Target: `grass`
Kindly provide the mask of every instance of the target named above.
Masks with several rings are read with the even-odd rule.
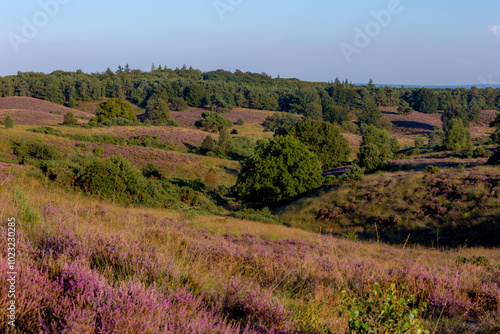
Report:
[[[280,331],[284,333],[294,333],[300,329],[309,333],[343,332],[348,318],[337,315],[342,301],[340,288],[352,296],[360,296],[382,278],[384,290],[392,282],[398,282],[418,298],[429,303],[423,325],[432,330],[438,323],[439,333],[452,333],[463,327],[466,333],[474,333],[477,327],[492,333],[499,327],[498,312],[488,307],[500,301],[499,278],[492,269],[467,263],[459,265],[455,263],[457,257],[485,256],[493,267],[500,264],[500,255],[496,250],[481,248],[458,248],[446,251],[413,246],[396,246],[324,236],[298,229],[222,217],[203,215],[192,216],[186,223],[181,214],[167,211],[126,207],[102,203],[93,198],[45,187],[19,171],[16,179],[0,186],[2,221],[7,216],[25,217],[28,208],[38,228],[32,230],[22,219],[18,226],[18,263],[21,274],[30,269],[33,280],[21,275],[19,282],[23,287],[18,296],[20,331],[36,332],[44,323],[55,331],[96,331],[130,333],[134,332],[155,333],[159,328],[176,324],[185,330],[194,324],[201,326],[190,330],[195,333],[248,333]],[[96,312],[84,305],[99,305],[100,313],[106,316],[101,323],[95,321]],[[27,307],[28,300],[42,311],[37,317]],[[443,303],[445,316],[437,322]],[[0,328],[7,328],[3,317]],[[55,311],[61,317],[51,318]],[[103,291],[95,296],[91,291]]]

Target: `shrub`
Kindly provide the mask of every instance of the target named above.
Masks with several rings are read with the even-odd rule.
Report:
[[[67,111],[64,116],[63,125],[74,126],[78,124],[78,122],[74,114],[70,111]]]
[[[78,175],[75,183],[82,189],[92,194],[97,194],[105,198],[112,198],[119,202],[132,203],[137,203],[141,202],[142,192],[144,191],[145,179],[141,173],[128,161],[118,155],[104,160],[100,159],[96,159],[85,165]]]
[[[383,116],[377,120],[376,125],[377,128],[380,129],[388,131],[391,131],[393,127],[392,123],[387,117]]]
[[[271,213],[271,212],[267,206],[259,210],[258,209],[246,208],[236,212],[231,213],[231,216],[239,219],[243,219],[261,222],[265,223],[278,224],[279,222],[279,218]]]
[[[231,127],[231,122],[219,114],[215,112],[211,111],[205,111],[202,115],[202,120],[198,122],[198,126],[203,130],[210,132],[216,133],[223,129]]]
[[[443,128],[435,126],[433,130],[429,135],[429,141],[428,143],[431,147],[435,148],[439,148],[443,146],[444,140],[444,133]]]
[[[209,135],[207,135],[204,140],[200,146],[200,151],[205,154],[206,153],[214,150],[216,146],[216,141]]]
[[[244,125],[244,120],[242,118],[238,118],[237,122],[236,123],[236,124],[242,126],[240,125]]]
[[[251,203],[268,205],[292,198],[321,185],[322,181],[321,172],[321,165],[314,153],[310,152],[298,139],[291,136],[278,136],[268,140],[262,140],[257,143],[254,156],[244,162],[235,187],[235,192],[238,197]]]
[[[121,117],[129,120],[135,122],[137,119],[133,112],[131,107],[129,103],[121,99],[116,98],[112,98],[107,101],[100,103],[97,109],[96,114],[95,121],[102,124],[107,124],[111,119]]]
[[[322,164],[323,169],[329,169],[340,165],[349,158],[351,151],[348,141],[341,134],[338,126],[327,122],[308,119],[297,122],[289,131],[289,134],[299,139],[302,143],[306,145],[309,150],[317,155],[318,159]]]
[[[238,132],[236,129],[232,129],[231,133],[229,134],[236,135],[238,134]]]
[[[460,150],[465,149],[471,144],[471,135],[469,129],[464,124],[462,120],[458,119],[451,119],[448,126],[445,131],[444,140],[444,145],[446,149],[456,151]]]
[[[500,128],[498,129],[496,129],[494,133],[491,136],[491,142],[494,144],[499,144],[500,146]]]
[[[364,179],[365,168],[362,168],[357,165],[355,165],[351,168],[346,170],[346,172],[341,176],[341,180],[346,182],[361,181]]]
[[[149,100],[146,109],[146,118],[150,121],[155,125],[165,125],[170,118],[171,117],[167,103],[160,99],[156,99],[154,100]]]
[[[440,174],[441,171],[439,167],[430,165],[429,165],[425,167],[425,173],[428,174]]]
[[[131,120],[126,118],[121,117],[117,117],[109,120],[105,125],[110,126],[137,126],[139,123],[136,121]]]
[[[396,152],[400,149],[398,141],[395,137],[391,138],[386,130],[380,130],[371,124],[366,130],[361,143],[358,155],[358,163],[360,167],[365,167],[367,171],[371,171],[375,170],[386,160],[393,157],[395,152]]]
[[[404,100],[401,100],[400,102],[397,111],[398,109],[399,114],[406,115],[411,115],[414,111],[409,104],[409,103]]]
[[[276,113],[266,118],[262,125],[263,125],[265,131],[272,131],[276,134],[286,134],[290,128],[292,128],[300,119],[295,116],[288,114],[280,113]]]
[[[171,104],[170,103],[170,108],[172,111],[176,111],[179,112],[187,110],[189,106],[188,107],[188,103],[182,98],[178,97],[174,98],[173,97]]]
[[[20,158],[23,163],[26,159],[45,160],[59,160],[62,156],[58,149],[53,146],[43,142],[39,140],[27,140],[23,139],[20,141],[13,143],[12,147],[14,154]]]
[[[53,128],[48,126],[42,126],[40,127],[27,129],[27,131],[33,132],[36,133],[48,134],[58,136],[62,136],[62,132],[58,129]]]
[[[12,117],[9,115],[7,115],[4,121],[4,124],[5,128],[9,129],[14,127],[14,123]]]
[[[379,283],[375,283],[370,291],[362,298],[348,297],[344,291],[342,292],[343,296],[343,306],[349,318],[348,323],[348,328],[351,333],[417,333],[426,334],[430,332],[424,329],[420,317],[427,307],[426,303],[416,304],[416,298],[412,295],[408,295],[404,289],[399,291],[393,282],[386,291],[381,288]]]
[[[492,155],[491,151],[486,150],[484,147],[479,147],[474,150],[473,155],[476,158],[488,158]]]

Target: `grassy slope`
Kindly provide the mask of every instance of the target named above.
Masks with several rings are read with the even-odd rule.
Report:
[[[307,327],[307,332],[340,332],[346,323],[346,319],[338,316],[341,288],[354,295],[367,291],[371,282],[381,279],[387,284],[396,281],[423,300],[429,301],[427,328],[434,328],[440,313],[444,314],[438,325],[438,333],[474,333],[477,328],[488,329],[489,334],[500,328],[498,311],[488,309],[500,302],[498,269],[455,264],[456,256],[486,256],[492,265],[500,264],[499,251],[480,248],[458,249],[447,251],[414,247],[395,247],[376,243],[352,242],[285,227],[211,216],[181,216],[167,211],[123,207],[102,203],[90,198],[43,186],[18,172],[15,180],[9,179],[0,186],[2,222],[9,216],[18,217],[18,266],[23,270],[32,270],[30,276],[21,276],[18,300],[19,320],[26,332],[39,326],[40,321],[50,319],[50,314],[60,314],[50,324],[83,332],[97,327],[105,331],[156,333],[161,324],[175,323],[180,327],[201,322],[198,317],[205,316],[205,331],[189,329],[196,333],[204,333],[216,323],[226,322],[255,330],[281,329],[286,333],[299,326]],[[90,276],[106,292],[107,296],[90,293],[92,287],[86,279]],[[163,309],[151,300],[177,300],[175,308]],[[40,317],[31,317],[27,301],[41,310]],[[98,302],[102,323],[96,322],[95,309],[85,307]],[[196,304],[184,295],[186,290],[201,300]],[[5,317],[1,317],[0,328],[6,329]],[[0,284],[5,285],[5,276],[1,275]],[[141,310],[145,307],[149,310],[146,317]],[[174,316],[184,309],[182,318]],[[0,301],[4,304],[6,296],[2,294]],[[219,328],[207,332],[224,332]],[[0,242],[3,250],[5,246],[3,237]],[[1,264],[6,262],[2,253]]]

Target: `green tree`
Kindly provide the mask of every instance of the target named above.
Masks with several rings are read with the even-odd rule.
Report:
[[[204,140],[200,146],[200,148],[201,152],[205,154],[206,153],[212,151],[214,151],[216,147],[216,141],[209,135],[207,135]]]
[[[167,103],[161,99],[155,100],[149,100],[147,105],[146,112],[146,118],[151,121],[155,125],[167,125],[170,118],[171,117]]]
[[[232,125],[230,121],[219,114],[215,112],[211,111],[205,111],[202,115],[202,120],[196,124],[203,130],[216,133],[220,131],[222,128],[228,128]]]
[[[201,108],[208,104],[208,95],[204,88],[200,85],[196,84],[193,84],[193,85],[185,87],[183,92],[185,99],[190,106],[195,107],[199,107]]]
[[[496,144],[500,144],[500,113],[497,113],[496,116],[495,120],[490,123],[490,127],[497,127],[497,128],[491,137],[491,141]]]
[[[173,98],[171,103],[170,108],[172,111],[184,111],[188,109],[188,105],[186,101],[182,98],[178,97],[174,98]]]
[[[358,159],[360,167],[365,167],[367,171],[372,171],[377,169],[384,161],[393,157],[395,152],[396,152],[400,149],[398,141],[395,137],[390,137],[389,133],[385,130],[380,130],[371,124],[366,130],[363,136],[358,155]]]
[[[445,131],[444,140],[444,145],[446,149],[456,151],[460,150],[465,149],[471,144],[471,135],[468,127],[464,125],[462,120],[455,118],[450,121]]]
[[[441,118],[443,125],[443,129],[447,129],[452,119],[458,119],[462,121],[463,125],[465,125],[468,129],[469,125],[469,122],[467,112],[465,108],[460,104],[456,103],[449,103],[445,108]]]
[[[7,115],[4,121],[4,124],[5,128],[9,129],[14,127],[14,123],[12,117],[9,115]]]
[[[412,106],[414,110],[417,110],[423,113],[436,113],[438,106],[438,98],[436,94],[433,90],[424,88],[414,91],[412,98],[413,106]]]
[[[232,139],[230,134],[227,128],[223,128],[219,130],[219,139],[217,145],[216,151],[220,151],[221,154],[225,156],[229,155],[231,151],[232,147]]]
[[[78,124],[78,122],[75,116],[72,111],[67,111],[64,116],[63,125],[74,126]]]
[[[349,111],[348,109],[341,106],[333,105],[329,105],[325,110],[324,116],[324,120],[333,123],[340,125],[350,122],[349,115]]]
[[[411,107],[409,103],[402,99],[401,98],[397,111],[398,109],[399,114],[405,115],[409,115],[413,113],[415,111]]]
[[[322,109],[321,104],[313,102],[309,103],[305,106],[304,115],[306,118],[316,120],[321,120],[323,119],[322,114]]]
[[[471,101],[468,106],[467,110],[468,120],[471,122],[477,122],[481,117],[481,113],[482,111],[480,107],[475,101]]]
[[[362,111],[358,118],[360,122],[365,124],[368,125],[375,125],[379,119],[382,115],[381,111],[378,108],[373,100],[370,96],[366,96],[363,102]]]
[[[442,147],[444,142],[444,132],[442,128],[437,126],[433,128],[433,130],[429,135],[429,140],[428,142],[430,146],[436,149]]]
[[[112,98],[107,101],[100,103],[97,109],[96,114],[95,120],[99,123],[103,124],[107,124],[111,119],[116,118],[124,118],[134,122],[138,120],[137,119],[132,109],[131,105],[127,102],[121,99],[117,98]]]
[[[342,136],[338,127],[328,122],[307,119],[298,122],[290,129],[289,134],[297,138],[308,147],[309,150],[317,155],[318,159],[322,164],[323,169],[330,169],[339,166],[349,158],[351,151],[348,141]]]
[[[300,119],[296,116],[284,113],[276,113],[271,116],[269,116],[264,120],[263,125],[265,131],[272,131],[276,134],[286,134],[290,128],[294,126]]]
[[[244,121],[240,116],[240,119],[239,117],[236,123],[236,124],[242,126],[240,125],[244,125]]]
[[[277,136],[271,139],[258,141],[253,157],[245,161],[234,188],[235,192],[239,198],[251,203],[262,205],[267,205],[290,199],[310,190],[318,187],[322,184],[321,165],[315,154],[308,150],[306,146],[293,136]]]

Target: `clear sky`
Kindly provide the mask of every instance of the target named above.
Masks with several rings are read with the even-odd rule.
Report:
[[[500,83],[500,0],[310,0],[146,0],[142,1],[112,0],[24,0],[3,2],[0,14],[0,75],[4,76],[23,71],[49,72],[60,69],[70,71],[101,72],[129,63],[130,67],[149,71],[152,62],[173,68],[185,65],[206,71],[218,69],[265,72],[272,76],[293,77],[310,81],[330,81],[337,77],[357,83],[366,83],[371,77],[375,83],[385,84],[446,85]]]

